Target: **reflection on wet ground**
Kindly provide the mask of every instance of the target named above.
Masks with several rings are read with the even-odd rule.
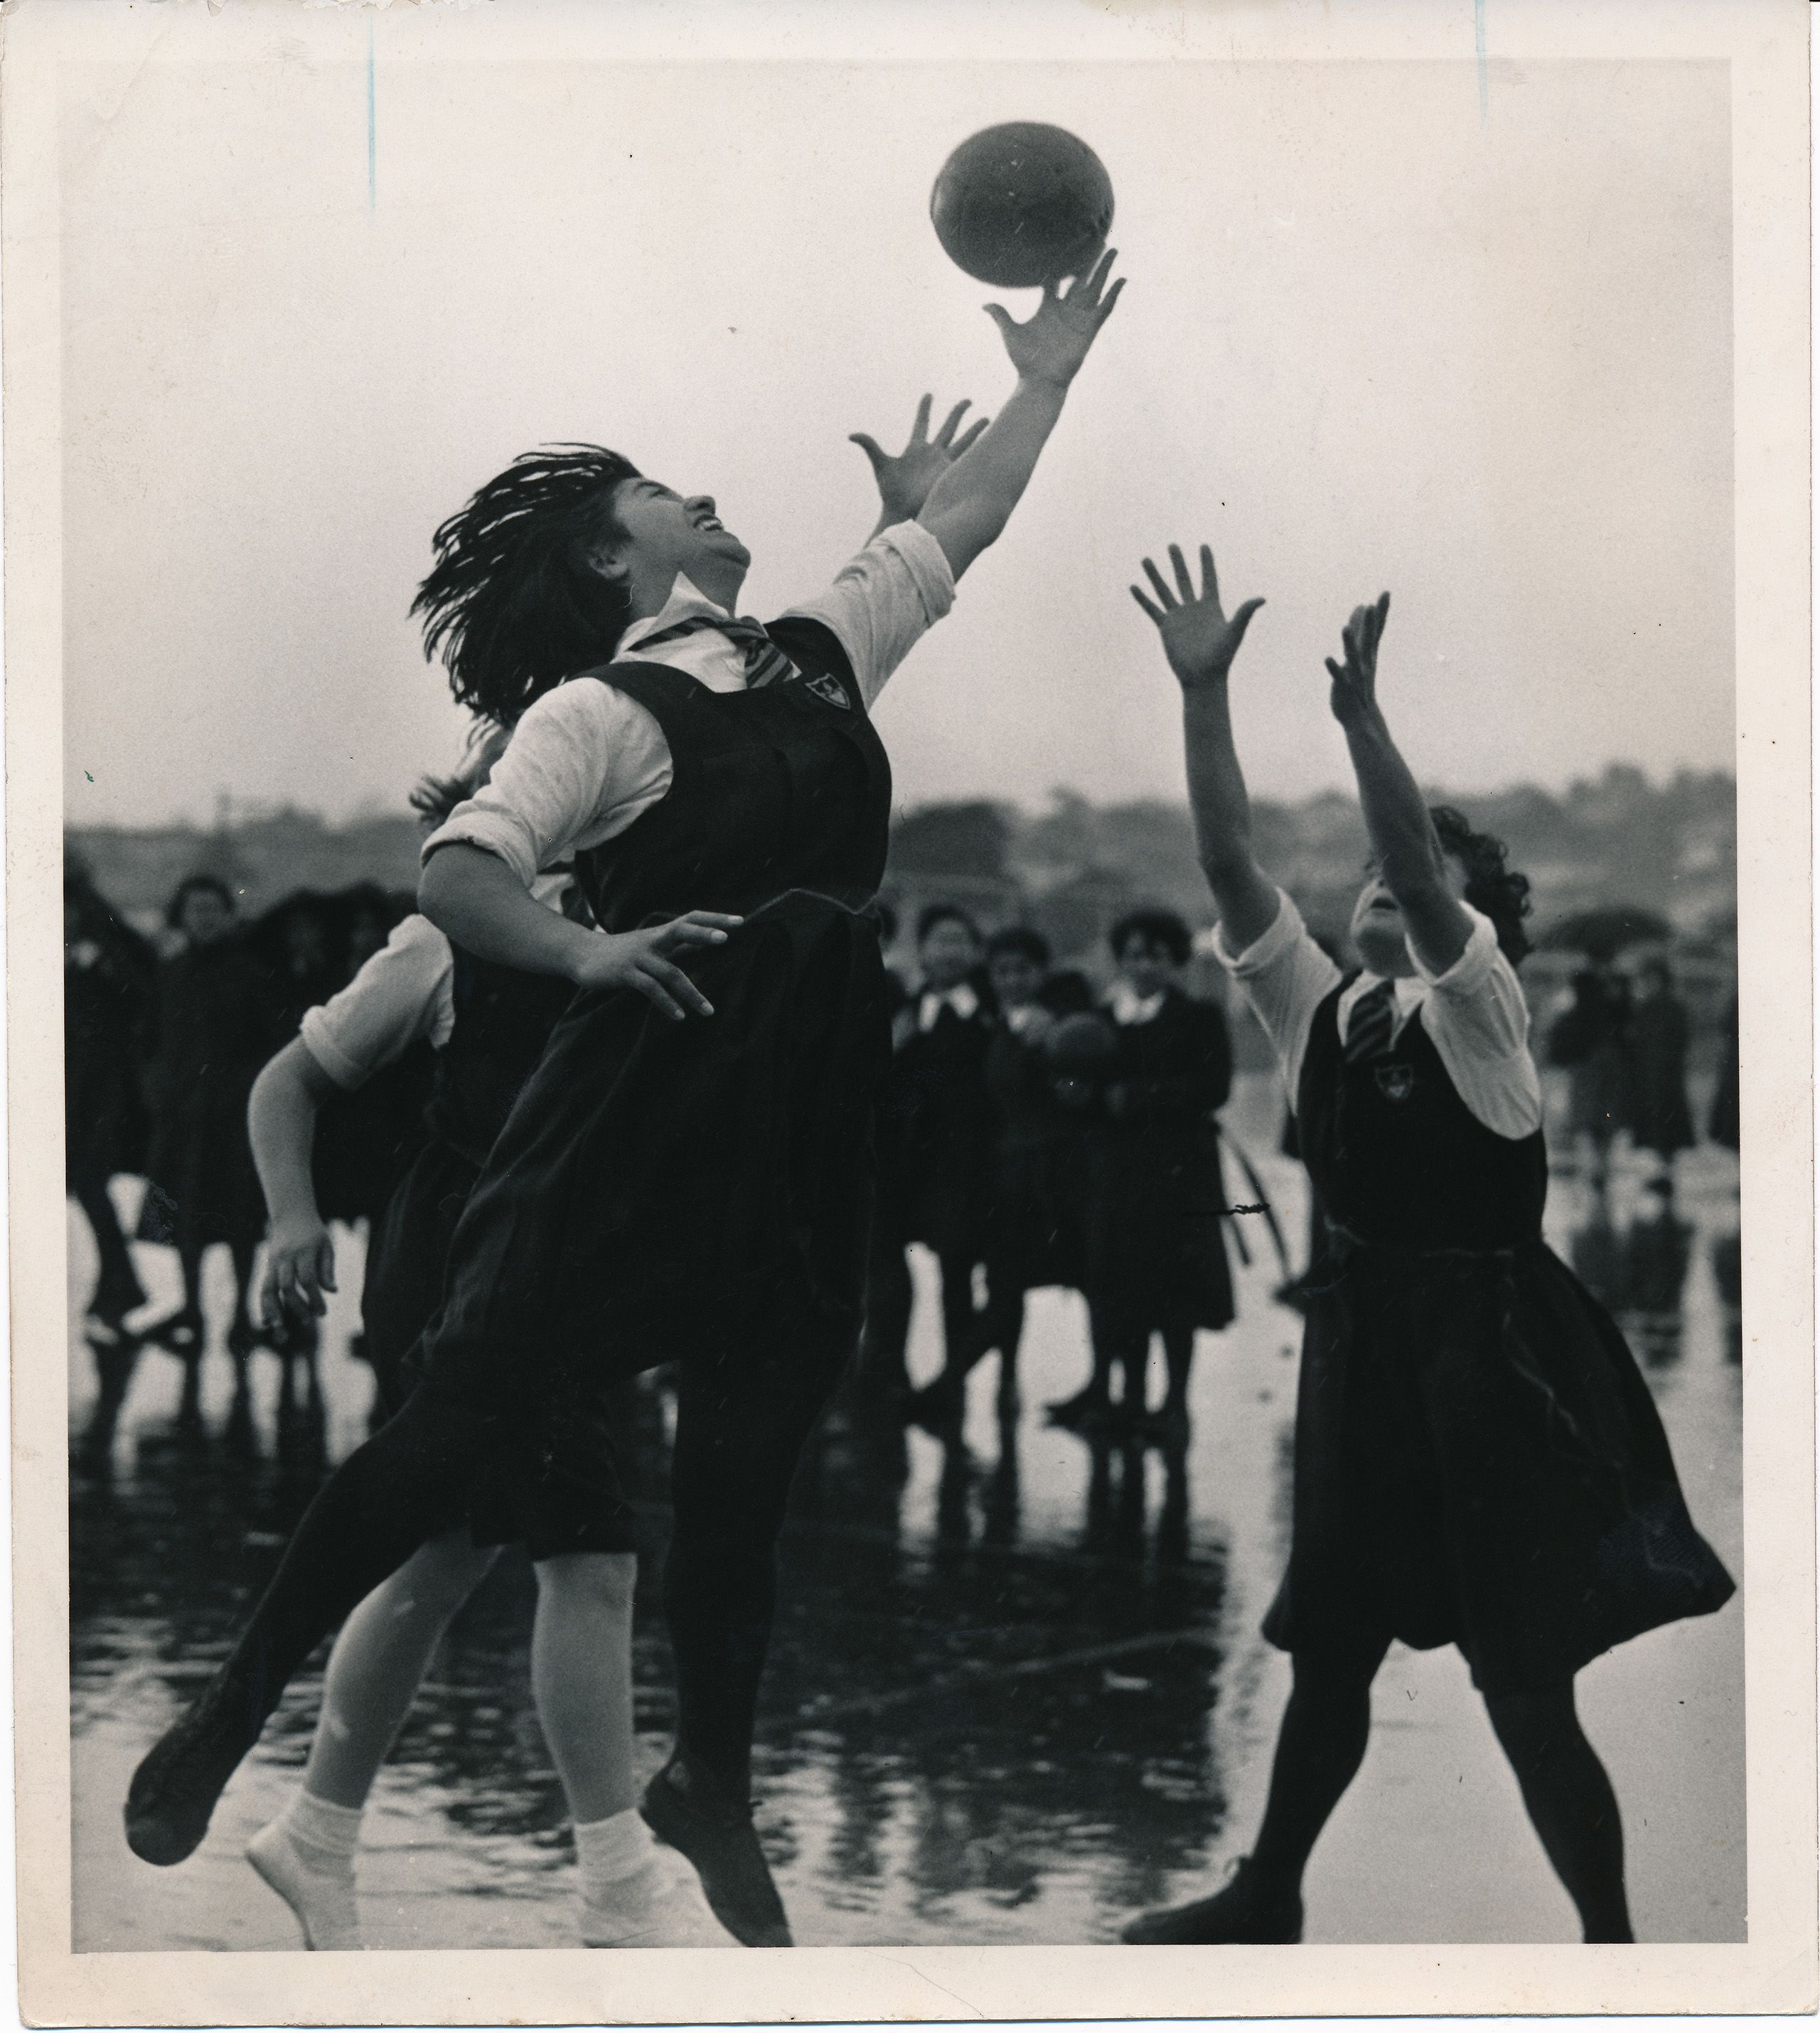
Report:
[[[1000,1423],[990,1364],[976,1377],[964,1436],[949,1443],[837,1406],[806,1458],[793,1499],[757,1771],[761,1828],[803,1943],[1103,1941],[1132,1911],[1219,1873],[1254,1825],[1286,1669],[1256,1634],[1283,1557],[1298,1320],[1271,1299],[1283,1273],[1262,1241],[1239,1278],[1240,1324],[1202,1342],[1187,1450],[1095,1446],[1042,1423],[1041,1405],[1075,1388],[1087,1369],[1084,1312],[1071,1294],[1037,1295],[1025,1343],[1022,1417]],[[72,1629],[78,1947],[275,1949],[298,1945],[288,1915],[239,1860],[246,1836],[281,1804],[305,1755],[320,1679],[301,1676],[224,1801],[204,1848],[178,1870],[152,1871],[125,1851],[118,1807],[132,1765],[174,1705],[211,1667],[324,1470],[365,1435],[371,1376],[350,1353],[358,1245],[344,1241],[339,1298],[313,1359],[229,1358],[217,1305],[209,1353],[187,1366],[155,1347],[104,1359],[72,1347]],[[564,1803],[529,1699],[529,1569],[506,1559],[453,1626],[373,1797],[362,1864],[363,1911],[372,1946],[568,1945],[571,1853]],[[1396,1652],[1379,1687],[1372,1756],[1318,1854],[1309,1887],[1311,1940],[1571,1939],[1568,1910],[1534,1848],[1456,1660]],[[1670,1428],[1697,1517],[1739,1573],[1736,1203],[1732,1161],[1705,1151],[1685,1158],[1673,1206],[1623,1174],[1602,1202],[1564,1177],[1552,1189],[1552,1237],[1633,1335]],[[1742,1621],[1736,1604],[1721,1617],[1641,1641],[1582,1677],[1588,1725],[1610,1758],[1632,1831],[1635,1901],[1646,1938],[1738,1939],[1743,1926]],[[665,1750],[672,1703],[653,1559],[645,1563],[636,1668],[641,1754],[653,1766]],[[1252,1080],[1228,1113],[1294,1236],[1304,1231],[1301,1175],[1275,1153],[1278,1112],[1269,1083]],[[665,1396],[659,1379],[627,1401],[653,1553],[663,1544]],[[72,1215],[72,1290],[92,1275],[87,1234]],[[936,1363],[927,1302],[912,1353],[919,1376]],[[175,1268],[140,1252],[155,1311]]]

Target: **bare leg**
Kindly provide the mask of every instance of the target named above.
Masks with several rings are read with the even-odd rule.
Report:
[[[451,1620],[492,1566],[498,1548],[476,1547],[466,1526],[428,1541],[397,1571],[365,1598],[346,1620],[331,1652],[324,1677],[321,1712],[304,1777],[305,1791],[344,1809],[360,1809],[405,1719],[434,1652]]]
[[[581,1553],[557,1556],[537,1563],[538,1595],[531,1653],[533,1690],[541,1723],[576,1822],[589,1824],[624,1812],[634,1806],[631,1652],[636,1557],[631,1554]]]

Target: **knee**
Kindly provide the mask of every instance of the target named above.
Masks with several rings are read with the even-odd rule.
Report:
[[[629,1621],[632,1613],[637,1576],[637,1556],[631,1553],[582,1552],[554,1556],[536,1563],[535,1571],[540,1593],[560,1601],[565,1607],[582,1608]]]
[[[460,1608],[492,1566],[498,1548],[476,1547],[466,1530],[427,1541],[388,1585],[399,1596],[399,1614],[414,1612],[449,1618]]]
[[[1519,1765],[1537,1762],[1571,1747],[1580,1736],[1571,1680],[1563,1686],[1486,1694],[1484,1701],[1494,1732],[1507,1755]]]

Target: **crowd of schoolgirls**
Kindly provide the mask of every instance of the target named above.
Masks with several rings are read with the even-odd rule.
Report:
[[[881,1110],[882,1218],[875,1236],[858,1389],[938,1432],[959,1420],[968,1373],[988,1355],[999,1357],[996,1405],[1003,1418],[1020,1410],[1017,1361],[1028,1294],[1048,1286],[1079,1292],[1087,1301],[1093,1368],[1080,1390],[1047,1408],[1051,1421],[1088,1432],[1120,1432],[1179,1444],[1189,1434],[1188,1386],[1196,1331],[1224,1328],[1234,1318],[1218,1112],[1230,1094],[1233,1061],[1223,1009],[1186,991],[1189,928],[1172,912],[1139,909],[1118,919],[1107,942],[1113,979],[1103,996],[1080,969],[1058,967],[1040,931],[1017,924],[987,936],[959,904],[932,902],[912,927],[914,986],[892,970],[893,1060]],[[934,1259],[941,1319],[942,1368],[913,1391],[905,1364],[912,1298],[905,1249],[921,1243]],[[1160,1406],[1151,1407],[1146,1377],[1155,1339],[1161,1340],[1167,1385]]]

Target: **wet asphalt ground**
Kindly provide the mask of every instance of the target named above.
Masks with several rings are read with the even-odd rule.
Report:
[[[1257,1633],[1284,1559],[1299,1316],[1273,1299],[1283,1271],[1256,1222],[1234,1329],[1201,1337],[1187,1449],[1095,1445],[1043,1423],[1043,1405],[1078,1387],[1088,1366],[1084,1309],[1073,1294],[1035,1294],[1024,1345],[1020,1415],[998,1417],[995,1359],[976,1372],[960,1443],[837,1409],[804,1458],[782,1554],[781,1610],[765,1693],[755,1780],[761,1831],[802,1945],[1100,1943],[1137,1909],[1215,1885],[1256,1828],[1288,1664]],[[72,1209],[70,1387],[75,1946],[79,1949],[289,1949],[301,1945],[290,1912],[242,1861],[244,1844],[296,1785],[315,1719],[321,1654],[293,1687],[189,1862],[160,1871],[125,1849],[119,1808],[137,1759],[214,1663],[326,1468],[365,1437],[372,1376],[347,1347],[358,1318],[359,1241],[339,1235],[340,1286],[314,1364],[227,1355],[226,1262],[211,1263],[208,1352],[189,1366],[152,1343],[116,1370],[111,1419],[80,1324],[94,1252]],[[374,1949],[572,1946],[572,1860],[564,1803],[529,1698],[530,1570],[509,1554],[453,1626],[370,1803],[360,1871],[364,1926]],[[1394,1649],[1377,1683],[1368,1762],[1317,1850],[1305,1889],[1310,1941],[1542,1942],[1577,1938],[1571,1908],[1547,1868],[1457,1655]],[[1653,1634],[1595,1663],[1580,1677],[1581,1709],[1625,1808],[1634,1915],[1642,1941],[1741,1941],[1744,1933],[1743,1588],[1720,1616]],[[1605,1207],[1570,1175],[1552,1182],[1549,1237],[1620,1316],[1657,1395],[1695,1518],[1742,1583],[1736,1160],[1709,1148],[1683,1155],[1670,1208],[1621,1164]],[[1280,1118],[1272,1083],[1248,1077],[1226,1113],[1299,1251],[1306,1191],[1298,1168],[1275,1155]],[[642,1578],[636,1664],[640,1758],[653,1769],[666,1751],[673,1707],[653,1559]],[[661,1547],[666,1402],[660,1381],[640,1394],[636,1482]],[[919,1261],[911,1369],[919,1381],[938,1364],[931,1264]],[[176,1302],[170,1252],[138,1249],[152,1316]]]

